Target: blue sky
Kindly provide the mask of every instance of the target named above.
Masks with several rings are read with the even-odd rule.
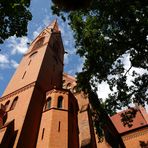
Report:
[[[65,50],[69,53],[65,55],[64,62],[64,71],[72,75],[74,75],[76,71],[77,72],[81,71],[83,61],[79,58],[79,56],[75,54],[75,52],[73,34],[70,28],[67,23],[63,22],[63,20],[62,20],[56,16],[52,15],[51,9],[50,8],[51,4],[51,0],[43,0],[45,1],[37,0],[33,0],[31,1],[30,10],[31,12],[33,17],[32,18],[28,25],[28,33],[27,37],[17,38],[15,36],[8,39],[1,45],[0,46],[1,51],[0,52],[0,96],[1,96],[5,88],[10,80],[18,65],[23,55],[27,50],[27,42],[31,42],[39,33],[55,19],[59,20],[58,21],[59,27],[61,31]]]
[[[73,33],[67,23],[63,22],[61,19],[56,16],[52,15],[51,8],[50,10],[51,4],[51,0],[33,0],[31,1],[30,10],[31,12],[33,17],[32,18],[28,25],[28,33],[27,37],[17,38],[15,36],[11,37],[4,42],[4,44],[0,45],[0,50],[1,48],[0,55],[0,96],[1,96],[3,92],[11,78],[17,67],[23,55],[27,50],[27,42],[29,42],[33,41],[38,34],[47,26],[54,20],[57,19],[58,21],[59,27],[61,31],[64,47],[68,54],[65,54],[64,61],[64,71],[74,76],[76,72],[80,72],[83,64],[83,60],[77,55],[76,54],[76,50],[74,46],[74,42]],[[105,82],[104,82],[100,85],[98,85],[98,93],[99,97],[101,97],[106,98],[109,91],[109,87],[107,86]],[[129,58],[128,54],[122,57],[123,62],[124,60],[125,68],[128,69],[130,67]],[[128,82],[130,85],[130,80],[133,78],[130,75],[135,68],[132,68],[131,73],[130,71],[129,76]],[[136,71],[140,73],[141,73],[145,72],[141,69],[137,69]]]

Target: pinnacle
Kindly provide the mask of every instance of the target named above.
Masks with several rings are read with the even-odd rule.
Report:
[[[45,29],[52,29],[57,32],[58,31],[59,33],[59,27],[58,26],[57,19],[56,19]]]

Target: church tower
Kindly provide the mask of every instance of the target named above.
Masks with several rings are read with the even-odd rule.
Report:
[[[56,126],[53,121],[60,116],[61,112],[65,111],[62,119],[58,119],[58,125],[60,131],[66,132],[64,136],[63,138],[67,138],[65,135],[69,134],[68,131],[70,122],[76,124],[76,111],[74,111],[74,116],[69,118],[67,117],[71,114],[68,113],[70,108],[69,107],[71,101],[76,103],[72,103],[75,107],[77,103],[74,97],[70,97],[67,91],[63,97],[65,90],[61,91],[62,85],[63,68],[63,64],[64,50],[60,32],[58,26],[57,21],[53,21],[53,23],[44,29],[30,45],[28,52],[24,55],[20,64],[3,94],[2,98],[0,100],[1,107],[0,108],[0,147],[26,148],[35,148],[37,144],[38,134],[40,130],[40,122],[42,124],[44,116],[42,118],[43,112],[43,107],[47,105],[46,95],[48,91],[52,95],[62,96],[61,102],[59,99],[58,106],[62,105],[62,101],[64,102],[63,108],[56,109],[54,105],[52,110],[50,110],[51,114],[49,114],[50,118],[50,123],[49,128]],[[53,129],[48,132],[51,143],[53,138],[52,135]],[[62,129],[62,125],[66,120],[70,120],[65,123],[65,129]],[[54,104],[55,100],[50,104]],[[53,89],[54,94],[51,93]],[[48,144],[47,148],[51,146]],[[62,142],[62,136],[61,137]],[[68,139],[63,139],[64,140]]]
[[[46,102],[44,106],[43,113],[41,121],[40,129],[37,144],[37,148],[42,148],[40,147],[47,148],[79,148],[79,141],[78,134],[79,136],[78,121],[77,116],[78,110],[78,106],[76,98],[73,95],[69,90],[65,89],[54,89],[47,92],[47,97]]]

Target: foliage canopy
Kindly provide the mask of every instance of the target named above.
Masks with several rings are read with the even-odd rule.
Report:
[[[77,54],[84,58],[85,60],[82,72],[78,73],[77,77],[78,83],[79,88],[88,94],[90,102],[92,106],[95,113],[99,114],[103,107],[108,114],[112,115],[118,110],[123,108],[121,107],[130,107],[130,103],[136,103],[143,106],[147,103],[148,104],[148,39],[148,1],[146,0],[92,0],[90,6],[85,9],[80,9],[76,11],[67,11],[63,8],[64,9],[59,9],[57,5],[52,6],[53,13],[57,14],[59,16],[68,21],[74,33],[76,47],[77,49]],[[112,92],[108,97],[104,103],[102,99],[97,96],[96,92],[98,84],[103,81],[107,81]],[[128,69],[125,68],[124,63],[124,57],[129,55],[129,60],[131,63]],[[146,71],[143,73],[137,73],[134,68],[140,68]],[[130,86],[127,82],[127,78],[130,73],[133,78],[130,83]],[[98,121],[98,117],[94,120]]]
[[[32,16],[28,8],[29,8],[30,4],[30,0],[10,0],[12,1],[6,0],[0,0],[0,23],[1,27],[0,32],[0,43],[3,43],[5,39],[9,38],[10,36],[17,35],[15,36],[19,37],[23,36],[27,34],[27,25],[29,20],[31,20]]]

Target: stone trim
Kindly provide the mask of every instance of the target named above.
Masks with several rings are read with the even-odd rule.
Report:
[[[84,106],[83,104],[79,112],[82,113],[88,110],[88,104],[85,104]]]
[[[33,82],[15,91],[7,95],[0,98],[0,102],[1,102],[7,99],[20,93],[31,88],[31,87],[35,86],[35,82],[37,81]]]
[[[53,89],[49,91],[46,93],[46,97],[47,96],[53,93],[54,93],[67,94],[68,96],[69,91],[68,90],[64,90],[63,88],[63,90]]]
[[[66,109],[62,109],[61,107],[61,109],[53,107],[52,107],[48,109],[43,111],[43,113],[44,113],[50,110],[56,110],[69,112],[70,111]]]
[[[143,135],[148,134],[148,127],[145,128],[141,130],[143,131],[139,131],[139,130],[134,133],[130,134],[126,136],[126,135],[121,138],[125,141],[128,140],[129,140],[133,138],[135,138]]]

